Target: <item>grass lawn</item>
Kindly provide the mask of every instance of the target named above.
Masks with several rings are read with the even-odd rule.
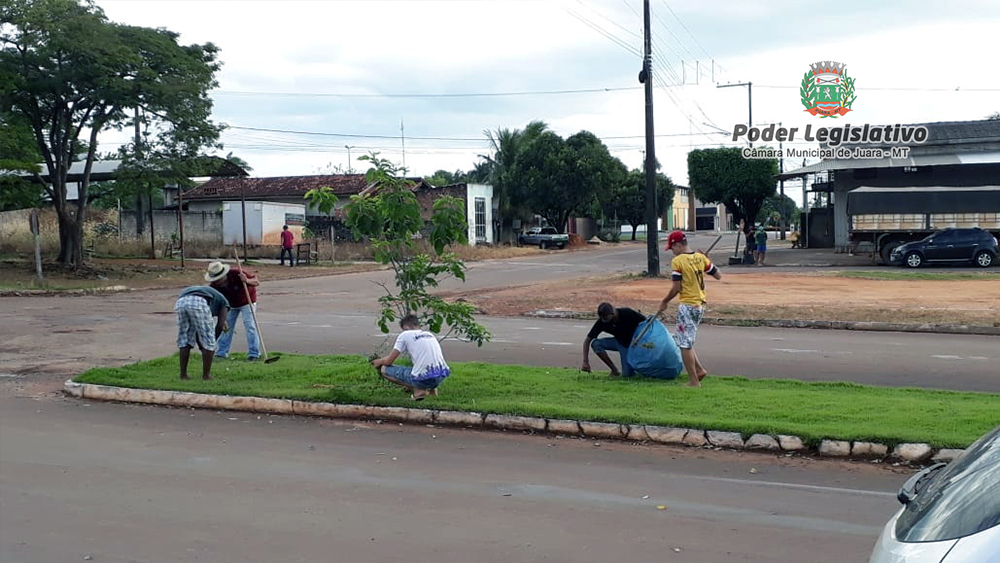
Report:
[[[827,275],[838,277],[879,280],[900,281],[923,280],[984,280],[995,279],[1000,280],[1000,272],[976,270],[960,272],[943,272],[937,271],[925,272],[909,270],[891,271],[875,270],[877,271],[835,271]]]
[[[453,375],[442,384],[440,396],[414,403],[402,389],[381,380],[362,356],[300,356],[284,354],[281,361],[269,365],[236,361],[216,361],[210,382],[200,379],[200,358],[196,352],[191,359],[191,381],[179,380],[177,355],[116,368],[95,368],[76,378],[78,382],[128,387],[386,406],[401,406],[626,423],[641,423],[754,433],[795,434],[814,444],[824,438],[877,441],[893,445],[900,442],[925,441],[939,447],[964,447],[1000,423],[1000,394],[970,393],[876,387],[839,382],[819,383],[790,380],[754,380],[738,377],[711,377],[702,389],[686,388],[681,380],[611,380],[603,375],[582,373],[574,369],[495,365],[480,363],[453,363]]]

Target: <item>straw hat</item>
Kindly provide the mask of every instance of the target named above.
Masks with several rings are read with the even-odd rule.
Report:
[[[220,261],[215,261],[210,263],[204,276],[206,281],[213,282],[223,278],[227,275],[230,269],[230,266]]]

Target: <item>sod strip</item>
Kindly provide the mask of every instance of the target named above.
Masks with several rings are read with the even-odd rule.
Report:
[[[115,368],[95,368],[74,379],[78,382],[134,388],[385,406],[399,406],[589,421],[670,426],[739,432],[743,434],[797,435],[815,447],[822,439],[880,442],[891,446],[907,442],[925,442],[939,448],[962,448],[1000,423],[1000,394],[880,387],[843,382],[804,382],[796,380],[765,380],[736,377],[709,377],[702,388],[687,388],[685,376],[673,381],[643,379],[612,380],[603,374],[590,374],[571,369],[468,363],[452,363],[452,375],[441,385],[440,396],[414,403],[402,389],[380,379],[364,357],[352,356],[303,356],[282,354],[282,361],[269,365],[221,359],[213,364],[213,380],[200,379],[200,358],[196,352],[191,359],[189,381],[180,381],[177,355]]]

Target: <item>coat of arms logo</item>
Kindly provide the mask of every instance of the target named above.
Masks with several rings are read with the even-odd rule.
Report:
[[[835,118],[844,115],[849,111],[856,98],[854,84],[855,80],[847,75],[844,64],[832,61],[821,61],[810,65],[812,70],[806,72],[801,82],[800,89],[801,101],[807,112],[814,116],[818,115],[823,118],[830,117]]]

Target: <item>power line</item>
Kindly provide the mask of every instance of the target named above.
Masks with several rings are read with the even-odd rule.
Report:
[[[216,90],[214,94],[257,96],[290,97],[322,97],[345,98],[461,98],[484,97],[501,97],[584,94],[626,91],[641,89],[641,87],[607,87],[601,88],[508,92],[477,92],[455,93],[370,93],[366,94],[352,93],[287,92],[268,92],[250,91]]]
[[[910,91],[933,92],[1000,92],[1000,88],[965,88],[961,87],[949,88],[931,88],[909,87],[864,87],[863,90],[868,91]],[[798,89],[800,86],[768,85],[760,85],[753,83],[760,88],[779,89]]]
[[[696,38],[688,29],[681,19],[680,19],[665,0],[661,0],[664,5],[677,21],[688,35],[708,58],[712,59],[711,55],[703,48]]]
[[[631,55],[641,57],[642,55],[638,50],[631,46],[625,41],[605,29],[599,25],[592,22],[583,16],[576,13],[568,8],[564,8],[564,11],[605,37],[621,47]]]
[[[638,34],[633,31],[628,29],[624,27],[620,24],[592,7],[584,3],[583,0],[577,0],[578,3],[585,7],[589,8],[593,12],[613,25],[633,36],[637,40],[642,41],[642,37]]]
[[[389,139],[396,140],[399,136],[391,135],[351,134],[295,130],[227,125],[227,130],[254,131],[259,132],[317,136],[379,139]],[[408,139],[436,141],[464,141],[487,142],[486,137],[427,137],[409,136]],[[644,135],[631,135],[629,136],[607,136],[598,138],[605,139],[627,139],[644,138]],[[659,134],[655,137],[680,137],[693,135],[689,133],[674,133],[670,134]]]

